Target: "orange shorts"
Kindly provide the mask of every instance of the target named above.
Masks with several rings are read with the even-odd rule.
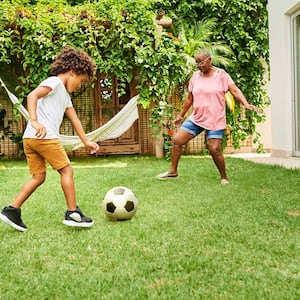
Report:
[[[59,170],[69,165],[70,161],[68,157],[66,152],[61,144],[58,139],[44,139],[24,138],[23,141],[24,150],[29,168],[29,170],[32,175],[44,173],[46,172],[47,167],[46,163],[48,162],[54,170]]]

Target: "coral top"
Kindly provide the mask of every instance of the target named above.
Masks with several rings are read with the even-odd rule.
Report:
[[[225,94],[229,89],[230,85],[234,84],[234,82],[228,73],[222,69],[216,68],[212,76],[208,77],[204,77],[200,71],[194,73],[189,82],[188,90],[193,94],[193,111],[189,119],[196,124],[208,130],[220,130],[226,128],[226,113]]]

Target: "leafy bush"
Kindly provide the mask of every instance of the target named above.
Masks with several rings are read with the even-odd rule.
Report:
[[[20,99],[25,99],[28,92],[47,76],[48,68],[57,53],[67,44],[87,51],[94,58],[99,72],[118,77],[119,83],[119,93],[123,92],[122,86],[135,78],[137,82],[137,90],[140,95],[139,101],[145,108],[154,109],[154,115],[151,119],[154,134],[158,133],[165,119],[169,117],[169,108],[166,112],[159,103],[168,101],[169,96],[173,89],[184,87],[191,70],[191,63],[195,50],[204,45],[210,45],[214,56],[214,64],[224,66],[247,97],[249,102],[264,108],[269,103],[264,90],[265,65],[268,55],[266,0],[254,1],[225,1],[211,0],[191,1],[130,0],[76,1],[56,0],[51,2],[42,0],[33,1],[25,0],[10,1],[4,0],[0,3],[0,70],[4,68],[11,81],[17,82],[17,91]],[[238,147],[240,140],[255,132],[255,123],[264,121],[264,117],[248,111],[245,115],[238,107],[233,115],[228,115],[228,121],[235,146]],[[159,46],[155,47],[157,40],[157,32],[154,20],[159,8],[166,8],[174,23],[169,34],[163,34]]]
[[[214,64],[222,66],[228,71],[236,83],[244,93],[249,103],[256,105],[262,108],[266,107],[270,104],[266,89],[266,82],[268,79],[268,61],[269,57],[268,30],[268,21],[267,0],[260,0],[254,1],[244,0],[238,1],[204,0],[199,1],[187,0],[181,0],[177,1],[166,1],[164,8],[171,11],[174,22],[174,28],[179,28],[183,23],[186,29],[197,28],[195,20],[217,20],[206,32],[198,32],[198,35],[202,36],[202,43],[207,42],[212,45],[211,49],[213,54]],[[234,113],[227,113],[227,120],[235,148],[239,148],[239,141],[244,140],[250,135],[254,135],[254,141],[259,144],[258,150],[262,149],[262,145],[259,142],[259,134],[255,130],[255,124],[265,121],[265,115],[249,111],[244,112],[240,106],[237,106]],[[232,53],[226,53],[226,48],[221,47],[223,55],[231,60],[229,64],[218,56],[220,48],[214,48],[220,41],[231,49]],[[204,34],[211,33],[208,36]],[[191,38],[187,40],[190,42]]]

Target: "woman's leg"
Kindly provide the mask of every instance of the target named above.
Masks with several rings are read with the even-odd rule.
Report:
[[[168,172],[170,174],[177,174],[178,163],[182,153],[182,146],[184,145],[195,136],[185,131],[180,129],[174,137],[173,140],[172,153],[171,160],[171,164],[170,168]]]
[[[221,149],[222,139],[219,139],[213,138],[208,140],[208,149],[218,170],[222,179],[227,179],[224,156]]]

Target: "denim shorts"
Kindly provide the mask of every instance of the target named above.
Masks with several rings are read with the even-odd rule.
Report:
[[[189,119],[186,119],[182,124],[180,128],[185,131],[191,134],[195,137],[205,130],[206,130],[207,135],[207,139],[212,139],[214,138],[219,139],[223,139],[224,129],[220,130],[208,130],[194,123]]]

